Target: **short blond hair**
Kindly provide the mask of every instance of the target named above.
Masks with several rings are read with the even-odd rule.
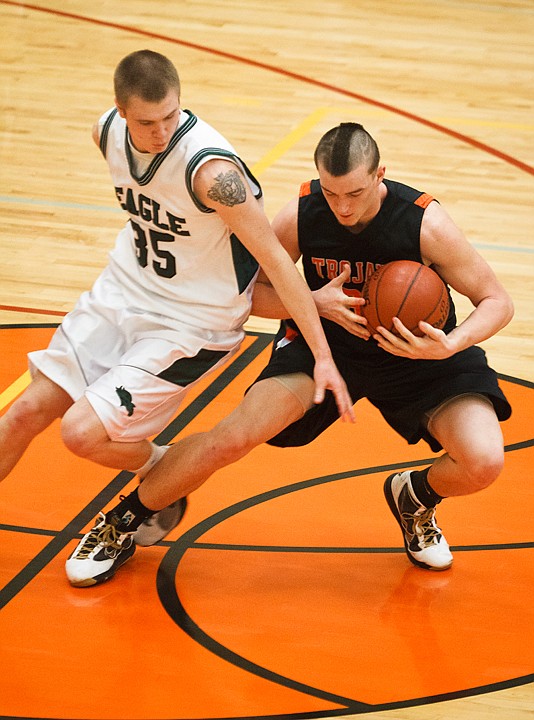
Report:
[[[114,73],[114,89],[117,103],[125,107],[132,96],[136,96],[147,102],[161,102],[167,95],[171,89],[175,89],[179,98],[180,94],[180,82],[177,70],[171,61],[166,57],[156,52],[149,50],[140,50],[129,54],[120,61]]]

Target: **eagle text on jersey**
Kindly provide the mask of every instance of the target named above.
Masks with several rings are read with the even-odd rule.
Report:
[[[140,193],[137,198],[137,203],[131,188],[126,189],[126,195],[123,187],[115,187],[115,192],[121,207],[131,215],[138,217],[145,221],[154,224],[158,229],[169,231],[174,235],[189,236],[190,232],[182,227],[186,222],[185,218],[179,218],[167,211],[163,210],[158,202]]]

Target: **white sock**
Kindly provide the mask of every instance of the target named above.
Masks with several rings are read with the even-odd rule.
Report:
[[[152,442],[151,444],[152,448],[151,454],[148,460],[142,467],[137,470],[133,471],[142,480],[146,475],[161,459],[170,447],[171,446],[166,445],[160,446]]]

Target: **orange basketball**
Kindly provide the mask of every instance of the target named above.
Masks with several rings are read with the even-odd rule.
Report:
[[[388,263],[378,268],[365,282],[362,293],[366,303],[360,310],[368,322],[368,330],[374,335],[377,327],[381,326],[398,335],[393,325],[392,318],[397,317],[414,335],[423,336],[418,326],[419,321],[423,320],[440,329],[444,327],[449,313],[449,297],[445,284],[437,274],[429,267],[414,261],[401,260]]]

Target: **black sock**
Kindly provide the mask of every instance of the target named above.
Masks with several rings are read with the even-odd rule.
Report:
[[[106,519],[112,521],[119,531],[126,532],[134,532],[147,518],[152,516],[156,511],[150,510],[142,504],[138,496],[138,487],[129,496],[121,496],[121,500],[117,506],[107,513]]]
[[[437,494],[428,483],[428,473],[430,469],[429,467],[419,471],[411,471],[410,477],[413,490],[418,500],[427,508],[433,507],[439,503],[440,503],[443,497]]]

